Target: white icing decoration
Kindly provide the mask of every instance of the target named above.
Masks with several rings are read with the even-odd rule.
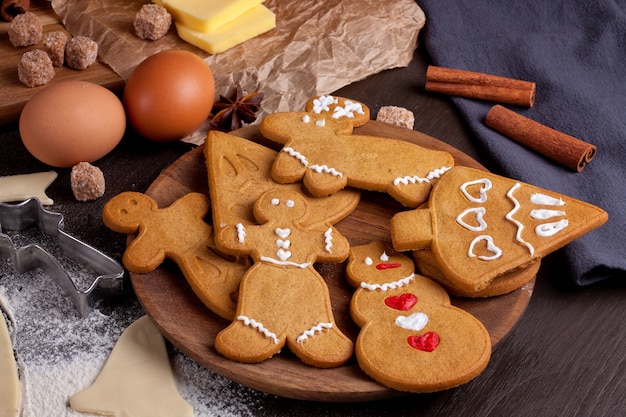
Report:
[[[294,200],[290,200],[292,199],[288,200],[287,200],[285,204],[287,207],[291,208],[295,206],[295,204]]]
[[[367,257],[364,259],[364,263],[369,266],[373,264],[373,260],[369,257]]]
[[[332,228],[330,228],[324,233],[325,239],[325,244],[326,242],[325,250],[330,253],[332,252]]]
[[[325,125],[325,119],[319,119],[321,120],[317,120],[315,124],[316,124],[316,126],[320,127],[324,127]]]
[[[264,256],[259,257],[260,261],[261,261],[270,263],[283,266],[292,266],[304,269],[312,265],[308,262],[302,263],[297,263],[289,261],[283,261]]]
[[[471,208],[467,209],[457,216],[456,220],[460,225],[473,232],[478,232],[483,231],[487,229],[487,225],[484,219],[484,217],[486,210],[483,206],[478,208]],[[476,221],[478,222],[478,226],[474,226],[466,223],[463,219],[468,213],[475,213],[476,217]]]
[[[513,201],[515,207],[506,214],[505,218],[513,223],[517,226],[516,236],[516,240],[521,244],[527,247],[532,257],[534,254],[534,247],[529,242],[525,241],[522,237],[522,232],[524,225],[513,217],[515,213],[519,210],[520,206],[519,201],[513,196],[514,192],[522,185],[520,183],[516,183],[506,194],[509,199]]]
[[[277,239],[276,242],[277,247],[285,249],[288,249],[290,246],[290,240],[287,240]]]
[[[349,100],[345,100],[343,107],[339,106],[335,107],[332,117],[336,119],[343,117],[354,118],[354,113],[364,115],[365,113],[363,109],[361,104],[357,102],[353,102]]]
[[[312,109],[314,113],[319,114],[323,111],[328,111],[330,110],[329,106],[332,104],[337,104],[339,100],[330,95],[326,96],[323,95],[318,98],[313,100],[313,109]]]
[[[308,168],[315,171],[319,173],[329,173],[334,176],[338,177],[342,177],[343,175],[342,173],[338,171],[334,168],[331,168],[326,165],[322,165],[314,164]]]
[[[360,287],[368,290],[373,291],[379,289],[383,291],[393,290],[409,283],[414,279],[415,275],[413,272],[412,274],[406,277],[396,281],[388,283],[380,284],[369,284],[365,282],[361,282]]]
[[[566,204],[561,198],[557,198],[543,194],[539,193],[535,193],[530,196],[530,201],[535,204],[541,205],[558,206],[562,206]]]
[[[304,166],[308,166],[308,162],[306,158],[300,153],[294,150],[293,148],[289,147],[284,147],[283,146],[282,151],[287,153],[291,156],[294,157],[301,162]]]
[[[286,238],[290,236],[291,232],[292,231],[288,228],[283,229],[281,228],[276,228],[275,230],[275,234],[281,238],[285,239]]]
[[[271,201],[271,205],[276,206],[278,206],[280,202],[281,201],[277,198],[273,198]]]
[[[282,261],[285,261],[291,258],[292,254],[290,251],[282,249],[279,249],[276,253],[277,257]]]
[[[240,243],[244,243],[246,235],[245,228],[243,224],[242,223],[238,223],[236,226],[238,242]]]
[[[412,176],[399,177],[393,180],[393,184],[397,186],[397,185],[401,184],[405,185],[419,183],[430,183],[433,179],[437,179],[441,177],[444,173],[451,169],[451,167],[442,167],[435,169],[431,170],[425,177],[421,177],[416,175]]]
[[[471,258],[477,257],[482,260],[489,261],[497,259],[502,256],[502,250],[494,244],[493,237],[486,235],[482,235],[475,238],[470,244],[468,252],[468,256]],[[487,241],[487,249],[494,254],[491,256],[486,256],[482,255],[478,256],[474,254],[473,250],[475,245],[481,241]]]
[[[379,258],[380,260],[384,262],[389,261],[389,256],[385,253],[387,252],[383,252]]]
[[[302,117],[302,121],[305,123],[309,123],[310,121],[311,120],[309,115],[307,114],[306,114]]]
[[[487,197],[486,192],[492,188],[492,182],[486,178],[482,178],[477,180],[467,182],[461,185],[460,190],[466,197],[470,201],[476,203],[483,203],[487,201]],[[467,187],[471,185],[475,185],[476,184],[483,184],[479,191],[479,198],[473,196],[467,191]]]
[[[555,217],[565,216],[566,212],[561,210],[541,209],[531,210],[530,215],[533,219],[542,220],[543,220]]]
[[[566,228],[569,224],[567,219],[565,219],[555,222],[547,223],[539,225],[535,228],[535,231],[538,236],[544,237],[548,237],[552,236]]]
[[[268,338],[272,339],[275,344],[279,344],[279,340],[275,333],[271,332],[267,329],[260,323],[243,315],[239,315],[236,320],[242,321],[246,326],[250,326],[258,331]]]
[[[316,325],[311,327],[310,329],[306,330],[300,335],[297,337],[296,341],[297,343],[301,343],[306,340],[310,337],[312,337],[317,333],[321,332],[325,329],[331,329],[333,326],[333,324],[329,322],[321,322]]]
[[[414,331],[419,331],[423,329],[428,323],[429,319],[428,315],[422,312],[418,312],[410,315],[411,316],[398,316],[395,321],[396,325],[404,329]]]

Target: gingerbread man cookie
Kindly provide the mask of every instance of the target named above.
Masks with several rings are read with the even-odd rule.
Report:
[[[398,213],[391,220],[391,232],[394,249],[401,251],[414,250],[417,266],[420,270],[422,262],[441,271],[433,278],[441,279],[447,286],[465,294],[485,292],[496,278],[539,262],[543,257],[605,223],[609,217],[605,211],[591,204],[535,186],[487,172],[467,167],[457,166],[448,171],[435,185],[426,207]]]
[[[213,240],[212,227],[203,220],[209,213],[209,199],[202,193],[190,193],[182,197],[166,208],[160,209],[152,198],[144,194],[136,192],[123,192],[105,203],[102,216],[104,224],[114,231],[131,235],[137,235],[129,244],[123,256],[123,264],[130,272],[145,273],[154,270],[167,258],[173,260],[179,267],[194,292],[208,308],[223,318],[230,319],[234,317],[239,282],[249,264],[246,258],[230,260],[225,258],[216,250]]]
[[[272,178],[279,183],[294,183],[302,180],[309,193],[319,196],[332,194],[349,186],[367,190],[385,192],[407,207],[416,207],[427,199],[433,183],[454,165],[454,158],[447,152],[427,149],[406,141],[372,136],[353,134],[353,120],[346,116],[335,118],[323,112],[285,112],[267,115],[260,124],[261,133],[271,140],[284,145],[272,167]]]
[[[222,249],[235,255],[250,255],[254,262],[241,281],[235,321],[217,335],[215,343],[216,350],[228,358],[242,362],[258,362],[273,356],[285,345],[305,363],[319,367],[339,366],[349,360],[353,353],[353,343],[336,325],[333,315],[328,288],[324,280],[313,267],[314,262],[340,262],[347,258],[349,251],[349,242],[330,225],[312,227],[307,225],[309,209],[303,196],[295,191],[281,189],[267,191],[258,198],[253,208],[258,225],[233,225],[217,232],[216,241]]]
[[[468,313],[450,304],[450,300],[445,290],[435,282],[423,276],[415,274],[413,261],[408,257],[395,251],[380,241],[352,247],[346,273],[349,283],[357,288],[351,301],[350,310],[353,320],[361,327],[355,346],[356,357],[360,367],[369,376],[388,387],[403,391],[418,392],[434,392],[454,387],[469,381],[481,373],[487,365],[491,355],[491,341],[488,333],[480,321]]]

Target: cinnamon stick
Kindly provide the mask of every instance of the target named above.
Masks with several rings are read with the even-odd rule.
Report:
[[[593,158],[596,154],[596,146],[546,126],[503,107],[495,104],[487,114],[485,122],[487,126],[515,141],[579,173]]]
[[[471,98],[529,107],[533,107],[535,96],[536,84],[532,82],[475,72],[435,66],[428,66],[426,74],[426,81],[425,90],[430,91]]]
[[[8,21],[12,21],[14,17],[20,14],[25,13],[29,10],[30,4],[30,0],[2,0],[0,7],[0,15],[4,20]]]

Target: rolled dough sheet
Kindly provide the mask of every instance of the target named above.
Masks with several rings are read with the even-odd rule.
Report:
[[[17,364],[15,358],[7,325],[5,321],[4,316],[0,309],[0,404],[0,417],[16,417],[19,412],[21,400],[20,385]]]

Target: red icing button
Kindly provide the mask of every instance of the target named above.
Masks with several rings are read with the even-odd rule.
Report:
[[[408,336],[407,341],[411,347],[418,349],[423,351],[430,352],[434,351],[437,347],[439,343],[440,339],[437,333],[433,332],[428,332],[421,336]]]
[[[400,295],[388,297],[384,300],[385,304],[389,307],[393,308],[397,310],[406,311],[411,309],[418,301],[416,296],[410,293],[405,293]]]

